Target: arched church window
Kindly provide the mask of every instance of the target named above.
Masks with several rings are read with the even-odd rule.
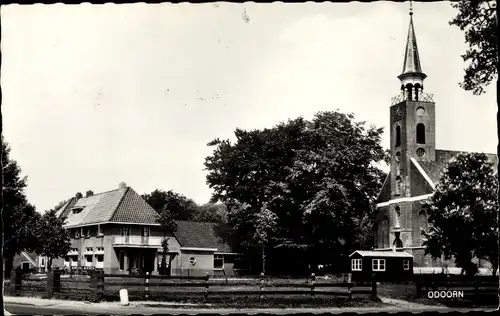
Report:
[[[381,235],[382,247],[384,248],[388,248],[389,246],[389,220],[387,216],[384,216],[383,220],[382,221],[381,229],[382,237]]]
[[[395,221],[394,226],[396,227],[400,227],[401,211],[399,206],[396,206],[395,209]]]
[[[398,195],[402,194],[402,180],[401,176],[398,175],[396,178],[396,195]]]
[[[398,126],[396,126],[396,143],[395,145],[396,147],[401,146],[401,128],[398,124]]]
[[[420,123],[418,123],[416,129],[416,139],[417,143],[421,144],[425,144],[425,128],[424,124]]]
[[[423,210],[422,209],[419,213],[419,226],[422,240],[425,240],[425,233],[429,232],[428,231],[428,220],[426,212]]]

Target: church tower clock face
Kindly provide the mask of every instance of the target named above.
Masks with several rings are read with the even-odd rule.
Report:
[[[417,156],[422,157],[425,155],[425,150],[422,148],[418,148],[416,154],[417,152]]]

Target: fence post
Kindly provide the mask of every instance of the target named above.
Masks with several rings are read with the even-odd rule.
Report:
[[[149,296],[149,272],[146,272],[145,275],[145,299],[148,300]]]
[[[347,277],[348,289],[348,296],[350,300],[352,297],[352,286],[353,288],[352,281],[352,274],[350,273],[349,272]]]
[[[316,279],[315,273],[312,273],[311,276],[311,298],[314,298],[315,283],[315,279]]]
[[[373,274],[372,277],[372,287],[371,292],[372,292],[371,294],[372,298],[376,298],[377,296],[377,289],[376,274]]]
[[[47,296],[50,300],[52,298],[54,291],[54,274],[53,270],[49,270],[47,274]]]
[[[100,301],[102,292],[101,290],[102,286],[101,281],[101,277],[102,276],[98,275],[98,272],[94,270],[89,272],[90,278],[90,287],[93,292],[92,296],[92,300],[98,302],[96,301]]]
[[[205,300],[208,301],[209,289],[209,282],[210,276],[208,272],[206,272],[206,283],[205,287],[206,285],[205,292]]]
[[[12,292],[18,291],[21,290],[22,280],[22,274],[20,270],[12,270],[11,275],[11,281],[10,288]]]
[[[473,281],[474,289],[474,295],[475,299],[477,298],[478,294],[478,283],[476,279],[474,277]]]
[[[260,299],[263,300],[264,298],[264,275],[263,271],[260,275]]]
[[[416,290],[416,297],[418,298],[422,297],[421,296],[422,285],[419,279],[418,278],[415,280]]]

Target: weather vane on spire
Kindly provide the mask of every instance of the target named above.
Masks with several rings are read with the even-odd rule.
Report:
[[[410,10],[409,14],[412,15],[413,15],[412,0],[410,0],[410,7],[409,12]]]

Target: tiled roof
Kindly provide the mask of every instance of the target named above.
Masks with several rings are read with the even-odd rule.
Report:
[[[200,222],[182,221],[177,221],[177,230],[174,235],[182,247],[211,248],[216,248],[218,252],[229,253],[233,252],[230,245],[228,227],[224,225],[213,223]]]
[[[155,224],[157,214],[131,187],[124,187],[118,189],[93,195],[88,197],[83,197],[79,199],[73,198],[57,212],[62,216],[66,218],[65,225],[68,226],[82,225],[105,222],[116,222],[139,223]],[[82,207],[81,212],[75,214],[71,210],[77,207]]]
[[[68,215],[69,212],[76,202],[77,200],[76,198],[72,198],[58,210],[56,211],[56,215],[60,217],[64,217]]]
[[[451,159],[460,154],[467,154],[468,152],[461,151],[439,150],[435,150],[435,162],[426,162],[420,161],[419,163],[422,168],[429,177],[433,181],[434,185],[438,183],[448,163]],[[497,155],[493,154],[486,153],[488,159],[496,165],[497,161]]]
[[[157,219],[158,214],[140,195],[136,193],[133,189],[129,188],[126,192],[122,200],[111,219],[112,222],[133,222],[140,223],[155,224]]]

